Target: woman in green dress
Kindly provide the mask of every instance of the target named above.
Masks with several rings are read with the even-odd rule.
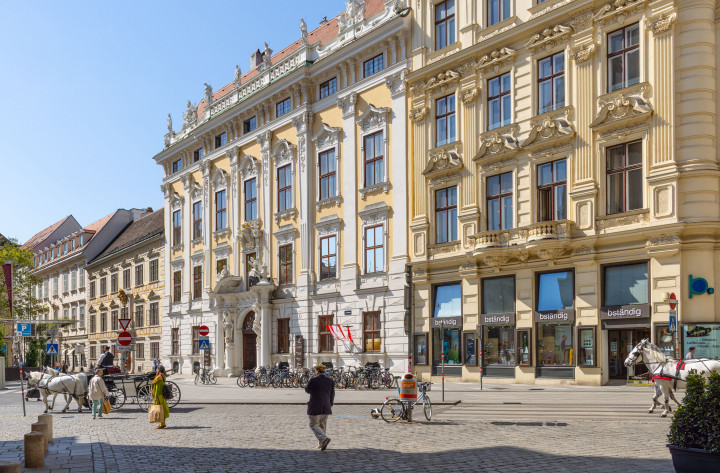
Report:
[[[166,420],[169,416],[169,407],[163,393],[166,378],[165,369],[162,365],[158,365],[156,372],[156,376],[152,384],[152,392],[154,403],[152,404],[163,406],[164,418]],[[156,427],[158,429],[167,427],[164,420],[161,424]]]

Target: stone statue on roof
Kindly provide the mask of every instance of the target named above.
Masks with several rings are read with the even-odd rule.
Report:
[[[241,70],[238,65],[236,65],[235,76],[234,80],[235,86],[235,87],[239,87],[241,84],[241,77],[242,73]]]
[[[183,128],[187,128],[191,124],[197,120],[197,107],[192,104],[189,99],[187,103],[186,111],[183,115]]]
[[[336,17],[338,22],[339,28],[341,30],[348,28],[364,20],[365,14],[365,4],[366,0],[349,0],[346,4],[346,10],[342,12]]]
[[[306,45],[308,44],[308,34],[307,27],[306,23],[302,17],[300,21],[301,40],[301,44]]]
[[[263,58],[263,62],[267,65],[265,66],[270,66],[271,64],[271,57],[273,52],[269,47],[267,42],[265,42],[264,45]]]
[[[212,103],[212,95],[213,93],[212,86],[206,83],[204,83],[205,90],[205,94],[206,106],[210,106]]]
[[[167,125],[169,135],[170,134],[174,134],[173,128],[172,125],[172,121],[171,114],[168,114]]]

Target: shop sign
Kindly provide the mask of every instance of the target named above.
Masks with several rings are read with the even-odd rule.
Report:
[[[437,317],[431,319],[431,327],[435,328],[450,327],[455,327],[462,328],[463,323],[461,315],[458,317]]]
[[[714,288],[710,288],[708,283],[706,279],[702,278],[695,278],[691,275],[689,275],[689,298],[691,298],[695,295],[701,295],[706,293],[712,295],[714,292]]]
[[[480,325],[515,325],[515,313],[503,313],[501,314],[480,314]]]
[[[562,309],[564,310],[544,311],[535,311],[535,322],[571,322],[575,320],[575,313],[574,309]]]
[[[637,305],[609,306],[600,308],[600,318],[604,320],[621,319],[627,319],[646,318],[651,316],[650,311],[650,306],[647,304],[641,304]]]
[[[685,353],[691,347],[696,347],[695,358],[715,358],[720,356],[720,324],[708,323],[700,323],[696,324],[682,324],[683,346]]]

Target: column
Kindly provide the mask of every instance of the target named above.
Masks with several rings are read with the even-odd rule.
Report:
[[[402,70],[386,78],[385,83],[390,91],[392,103],[392,114],[387,118],[396,117],[392,122],[392,142],[391,147],[392,167],[390,171],[393,190],[392,206],[394,210],[392,218],[393,252],[392,258],[398,260],[403,266],[394,269],[404,272],[404,265],[408,258],[407,244],[408,214],[409,210],[408,187],[407,144],[407,132],[406,128],[407,106],[405,95],[405,82],[404,77],[407,69]],[[393,55],[395,50],[393,42]]]
[[[229,194],[231,203],[229,213],[231,217],[229,223],[231,232],[232,244],[232,274],[240,274],[238,264],[239,260],[238,256],[241,251],[238,240],[241,231],[240,208],[238,186],[238,162],[240,151],[239,145],[227,151],[230,158],[230,185]],[[212,263],[210,270],[214,276],[216,269]],[[208,275],[208,281],[211,277]]]
[[[358,235],[357,228],[357,197],[358,191],[357,187],[356,148],[357,133],[355,121],[355,105],[357,98],[354,93],[338,99],[337,103],[342,112],[344,137],[342,141],[341,163],[342,173],[340,177],[344,207],[343,221],[344,225],[344,248],[343,252],[344,258],[340,276],[342,281],[356,281],[359,271],[356,247]]]
[[[300,265],[301,270],[298,279],[298,290],[305,292],[307,287],[313,283],[312,271],[313,251],[314,215],[313,168],[314,160],[311,141],[312,137],[312,127],[314,116],[312,112],[306,111],[299,116],[293,119],[292,125],[296,127],[297,137],[297,164],[296,169],[298,173],[298,206],[301,238],[299,240],[301,260]]]
[[[262,213],[263,229],[263,249],[260,261],[263,264],[268,266],[270,247],[271,230],[273,203],[271,191],[271,163],[270,150],[272,138],[272,131],[267,131],[260,134],[256,139],[261,146],[261,170],[260,172],[261,178],[258,185],[262,188],[259,194],[263,197],[260,203]]]

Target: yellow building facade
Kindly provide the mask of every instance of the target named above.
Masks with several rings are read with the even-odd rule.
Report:
[[[301,20],[300,39],[275,55],[268,45],[251,55],[251,69],[244,74],[236,67],[234,82],[214,92],[206,83],[205,98],[196,106],[189,101],[180,132],[169,127],[164,150],[153,159],[166,170],[162,186],[165,198],[167,244],[165,266],[168,282],[163,300],[167,315],[164,320],[163,347],[172,364],[185,373],[206,362],[219,373],[229,374],[281,362],[305,366],[321,361],[341,366],[378,362],[395,370],[404,370],[408,345],[404,330],[403,286],[405,282],[407,214],[406,107],[404,78],[408,62],[409,19],[400,15],[403,2],[372,0],[364,2],[349,1],[346,11],[310,32]],[[206,359],[198,348],[201,326],[209,327],[210,350]]]
[[[617,2],[549,0],[543,2],[490,0],[484,1],[418,1],[413,13],[411,71],[407,76],[410,189],[409,244],[414,290],[413,352],[423,378],[444,374],[464,380],[478,380],[481,372],[490,382],[551,384],[566,383],[600,385],[642,374],[622,364],[629,351],[643,338],[649,338],[671,357],[681,356],[693,345],[704,356],[720,356],[720,301],[713,289],[717,283],[718,180],[715,49],[718,38],[715,2],[626,0]],[[679,303],[675,312],[670,309],[673,294]],[[679,337],[673,332],[676,315]]]

